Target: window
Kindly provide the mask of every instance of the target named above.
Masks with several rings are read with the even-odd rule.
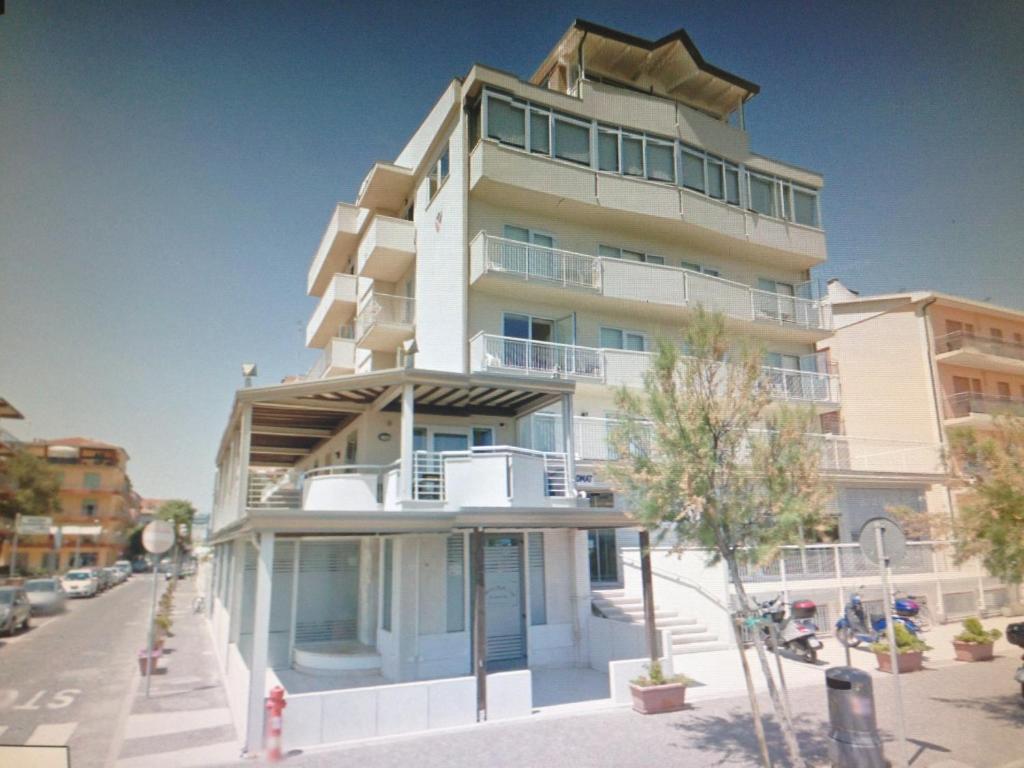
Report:
[[[347,437],[345,447],[345,464],[352,464],[356,463],[357,457],[358,435],[356,431],[352,431]]]
[[[87,472],[84,475],[84,487],[88,489],[99,489],[101,484],[101,478],[99,473]]]
[[[647,179],[675,183],[674,164],[674,149],[671,143],[657,141],[647,138],[646,143],[646,155]]]
[[[392,610],[393,598],[394,544],[393,539],[384,539],[383,549],[382,570],[381,629],[391,632],[392,627]]]
[[[1001,329],[995,328],[990,328],[990,335],[992,339],[999,340],[1003,340],[1003,333]]]
[[[447,632],[462,632],[465,628],[465,586],[464,536],[460,533],[448,536],[446,544],[446,601],[447,621],[446,628]]]
[[[750,189],[750,197],[749,208],[758,213],[772,216],[776,216],[774,185],[771,179],[752,174],[748,174]]]
[[[87,499],[82,502],[82,515],[88,517],[94,517],[98,516],[99,510],[98,503],[94,500]]]
[[[494,445],[494,429],[491,427],[474,427],[472,431],[472,445],[475,447],[490,447]]]
[[[642,252],[611,246],[600,244],[598,248],[599,256],[607,258],[614,258],[632,261],[663,265],[665,261],[664,257],[653,254],[647,254]]]
[[[684,148],[682,151],[682,181],[684,187],[701,192],[705,192],[706,184],[704,162],[704,156]]]
[[[638,332],[626,331],[622,329],[603,327],[600,330],[600,344],[601,348],[645,352],[647,347],[646,335]]]
[[[1012,398],[1010,385],[1009,383],[1000,381],[1001,382],[997,382],[997,392],[1000,399],[1008,400]]]
[[[622,134],[622,173],[627,175],[644,177],[643,139],[639,136]]]
[[[554,119],[554,157],[585,165],[590,165],[590,125],[569,119],[557,114]]]
[[[955,333],[962,332],[963,328],[963,324],[957,321],[947,320],[946,319],[945,324],[946,333],[949,334]]]
[[[730,166],[726,166],[725,172],[726,190],[726,202],[735,205],[740,205],[739,178],[739,172],[738,168]]]
[[[487,108],[487,135],[491,138],[516,147],[525,148],[525,106],[493,95],[488,93]]]
[[[544,552],[544,534],[539,532],[527,534],[528,540],[528,568],[530,611],[530,625],[543,625],[547,623],[546,615],[545,567]]]
[[[679,266],[684,269],[705,274],[714,277],[720,276],[719,270],[695,263],[691,262],[682,261]]]
[[[446,147],[442,154],[435,163],[429,174],[429,195],[432,199],[446,179],[448,178],[450,161],[449,149]]]
[[[617,131],[610,131],[606,129],[598,128],[598,166],[599,170],[609,171],[619,173],[619,137]]]
[[[817,216],[817,196],[812,192],[795,187],[792,188],[793,202],[793,220],[797,223],[814,227],[818,227]]]
[[[550,155],[550,113],[542,112],[531,108],[530,113],[530,151],[536,153]]]
[[[722,163],[709,157],[707,165],[708,166],[707,181],[707,194],[711,197],[718,199],[723,199],[725,195],[724,188],[724,167]]]

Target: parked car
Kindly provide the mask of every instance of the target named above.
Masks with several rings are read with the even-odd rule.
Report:
[[[110,566],[112,567],[106,567],[102,569],[107,575],[109,578],[111,586],[116,586],[123,582],[126,577],[120,569]]]
[[[136,574],[141,573],[147,573],[151,571],[149,564],[143,559],[132,561],[131,567],[132,572]]]
[[[109,589],[113,586],[113,580],[109,572],[103,568],[95,568],[94,570],[98,580],[99,587],[99,591],[103,592]]]
[[[65,593],[70,597],[93,597],[99,592],[100,586],[98,577],[93,569],[85,568],[68,571],[63,577],[61,581]]]
[[[115,562],[114,567],[123,572],[126,580],[132,575],[133,568],[131,562],[127,560],[119,560]]]
[[[0,633],[7,634],[12,634],[19,629],[24,630],[29,628],[31,611],[31,607],[27,595],[21,587],[0,587]]]
[[[42,578],[25,581],[24,588],[31,606],[32,615],[58,613],[65,609],[65,593],[58,578]]]

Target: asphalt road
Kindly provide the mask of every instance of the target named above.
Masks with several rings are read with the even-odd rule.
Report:
[[[69,745],[74,768],[101,768],[107,761],[131,690],[137,679],[136,652],[145,645],[152,580],[149,575],[139,575],[95,598],[69,599],[66,613],[52,617],[33,617],[31,630],[12,637],[0,637],[0,745]]]

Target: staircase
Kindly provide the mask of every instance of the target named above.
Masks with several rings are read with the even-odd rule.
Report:
[[[675,655],[728,649],[729,645],[720,641],[716,634],[709,632],[706,626],[696,619],[681,617],[677,612],[665,610],[655,605],[655,622],[658,630],[668,630],[671,634],[672,654]],[[641,597],[626,594],[623,589],[594,589],[592,593],[592,605],[597,614],[607,619],[643,625],[644,620],[643,601]]]

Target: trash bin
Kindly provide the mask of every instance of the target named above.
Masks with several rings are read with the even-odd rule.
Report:
[[[889,765],[885,760],[880,737],[877,729],[872,682],[870,674],[852,667],[834,667],[825,671],[830,722],[829,741],[830,765],[834,768],[885,768]]]

